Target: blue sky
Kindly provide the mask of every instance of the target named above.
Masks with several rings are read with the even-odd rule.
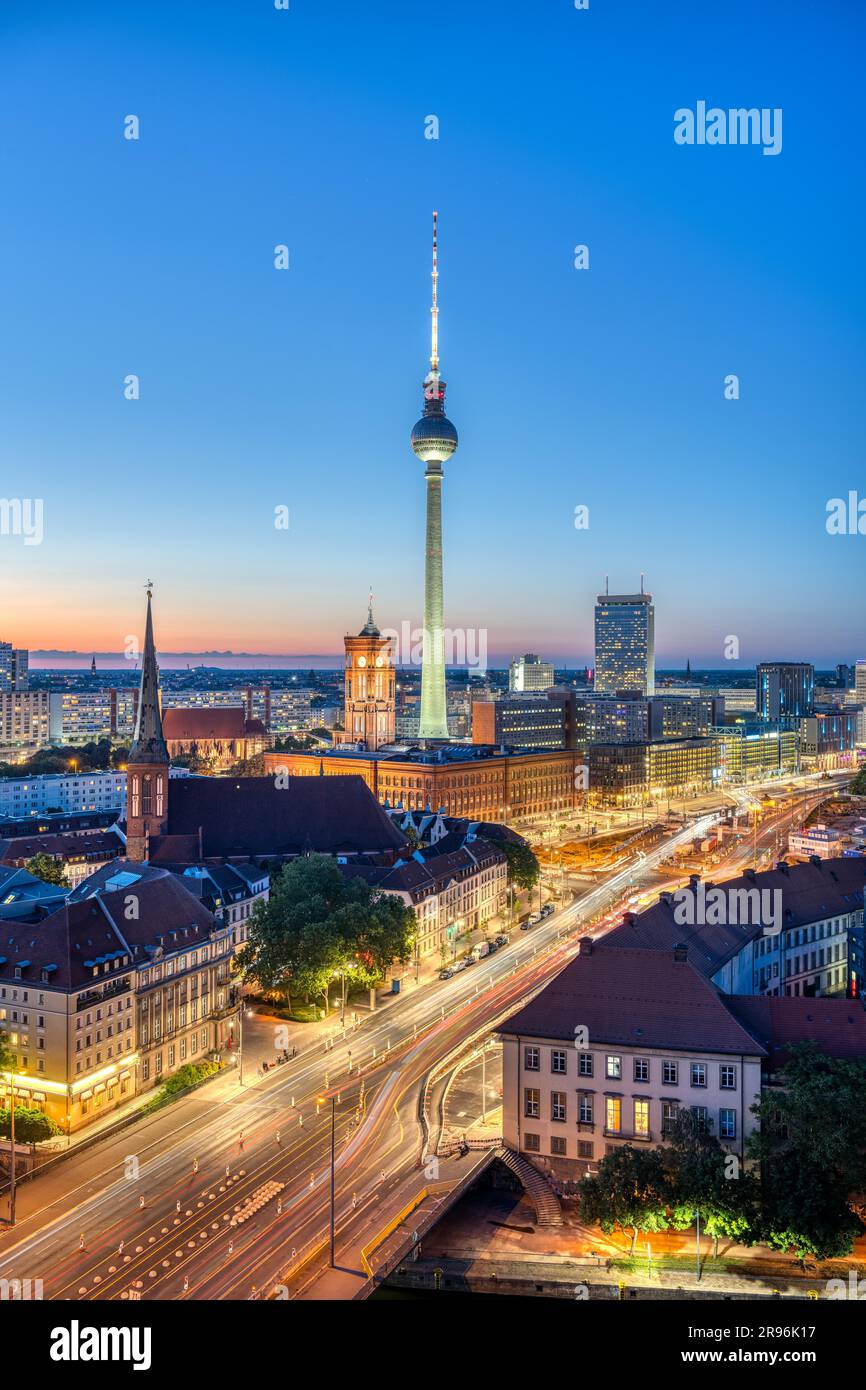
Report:
[[[562,661],[592,661],[592,601],[609,573],[612,591],[636,589],[641,569],[655,598],[658,663],[722,665],[725,637],[739,637],[741,664],[782,657],[827,663],[864,656],[866,537],[826,534],[826,501],[865,486],[864,387],[863,7],[853,0],[697,6],[592,0],[584,13],[567,0],[501,3],[293,0],[287,13],[262,0],[199,4],[4,3],[0,24],[0,135],[2,306],[0,345],[0,494],[45,499],[43,544],[0,535],[0,637],[34,647],[119,651],[141,620],[143,580],[152,576],[162,649],[336,653],[344,631],[361,627],[369,585],[383,626],[422,621],[424,471],[408,449],[428,353],[430,210],[440,211],[442,365],[461,448],[445,471],[445,614],[448,626],[486,629],[491,660],[530,648]],[[755,147],[677,147],[673,139],[675,109],[707,105],[783,108],[783,152],[770,158]],[[590,271],[573,269],[575,244],[590,246]],[[126,374],[140,375],[141,399],[123,399]],[[139,115],[140,140],[123,140],[125,115]],[[740,376],[740,400],[723,399],[726,374]],[[277,243],[289,245],[290,270],[272,268]],[[589,530],[573,527],[576,505],[589,506]],[[423,138],[428,114],[440,119],[439,140]],[[278,505],[291,511],[287,532],[272,523]]]

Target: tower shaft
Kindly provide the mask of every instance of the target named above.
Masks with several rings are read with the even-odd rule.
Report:
[[[429,739],[448,739],[445,672],[445,660],[441,498],[443,475],[441,465],[429,464],[425,474],[427,488],[426,507],[425,593],[420,723],[419,737]]]

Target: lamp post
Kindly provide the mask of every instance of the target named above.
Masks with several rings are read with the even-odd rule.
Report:
[[[10,1069],[8,1075],[10,1090],[10,1140],[11,1144],[10,1187],[10,1225],[14,1226],[15,1222],[16,1188],[16,1157],[15,1134],[15,1088],[13,1074]]]
[[[329,1267],[334,1269],[335,1263],[335,1116],[336,1092],[332,1092],[331,1097],[331,1126],[330,1149],[330,1182],[329,1245]],[[323,1105],[327,1097],[318,1097],[316,1102]]]

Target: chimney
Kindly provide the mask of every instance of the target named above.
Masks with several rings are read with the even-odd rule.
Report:
[[[659,895],[659,901],[671,905],[673,902],[673,893],[669,890],[664,890]]]
[[[638,914],[632,911],[626,911],[623,916],[623,925],[634,926],[638,919]]]
[[[593,949],[593,939],[590,937],[583,937],[580,942],[580,947],[579,954],[582,956],[591,956]]]
[[[823,862],[820,856],[816,855],[809,855],[809,863],[820,869],[822,866]]]
[[[777,862],[776,868],[781,874],[787,875],[789,871],[789,867],[786,861],[784,859]]]
[[[683,963],[687,962],[688,950],[686,943],[675,943],[673,948],[674,960],[677,963]]]
[[[691,874],[689,878],[690,887],[696,890],[699,883],[702,875],[696,874]]]

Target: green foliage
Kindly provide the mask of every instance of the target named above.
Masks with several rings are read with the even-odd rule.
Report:
[[[795,1045],[784,1068],[783,1084],[764,1093],[754,1109],[761,1126],[750,1142],[750,1155],[760,1161],[763,1193],[763,1239],[774,1248],[793,1251],[801,1258],[827,1259],[849,1254],[863,1228],[850,1203],[866,1190],[866,1060],[834,1060],[822,1054],[813,1043]]]
[[[638,1149],[626,1144],[602,1158],[597,1174],[583,1179],[580,1188],[580,1211],[582,1220],[597,1223],[606,1234],[612,1233],[616,1226],[632,1230],[632,1251],[635,1246],[639,1232],[653,1232],[665,1230],[671,1225],[666,1213],[667,1195],[665,1165],[659,1149]]]
[[[538,860],[529,845],[524,840],[498,839],[494,843],[506,856],[508,881],[511,886],[527,890],[531,890],[537,884],[540,874]]]
[[[8,1046],[8,1038],[5,1032],[0,1031],[0,1073],[12,1071],[13,1064],[13,1055]]]
[[[39,852],[25,863],[25,870],[44,882],[64,887],[68,886],[62,862],[58,861],[46,854]]]
[[[257,902],[250,922],[248,943],[238,955],[239,966],[246,976],[255,980],[262,989],[280,991],[287,999],[290,993],[323,997],[336,974],[343,970],[350,984],[367,987],[396,960],[408,961],[414,940],[415,914],[397,897],[376,892],[362,877],[348,878],[330,856],[314,855],[287,864],[272,880],[268,903]]]
[[[849,792],[853,795],[866,795],[866,766],[864,766],[858,772],[848,788]]]
[[[198,1084],[220,1070],[219,1064],[215,1062],[204,1061],[197,1063],[185,1063],[162,1082],[155,1098],[150,1108],[156,1108],[172,1097]]]
[[[60,1126],[43,1112],[16,1104],[15,1109],[15,1132],[16,1148],[19,1143],[33,1144],[42,1142],[63,1132]],[[11,1138],[11,1117],[9,1108],[0,1108],[0,1136],[6,1139]]]
[[[74,763],[77,771],[84,772],[103,770],[119,766],[126,761],[127,750],[122,748],[113,749],[109,738],[104,738],[82,745],[64,745],[41,749],[23,763],[0,763],[0,777],[28,777],[54,773],[68,773],[71,769],[70,765]]]

